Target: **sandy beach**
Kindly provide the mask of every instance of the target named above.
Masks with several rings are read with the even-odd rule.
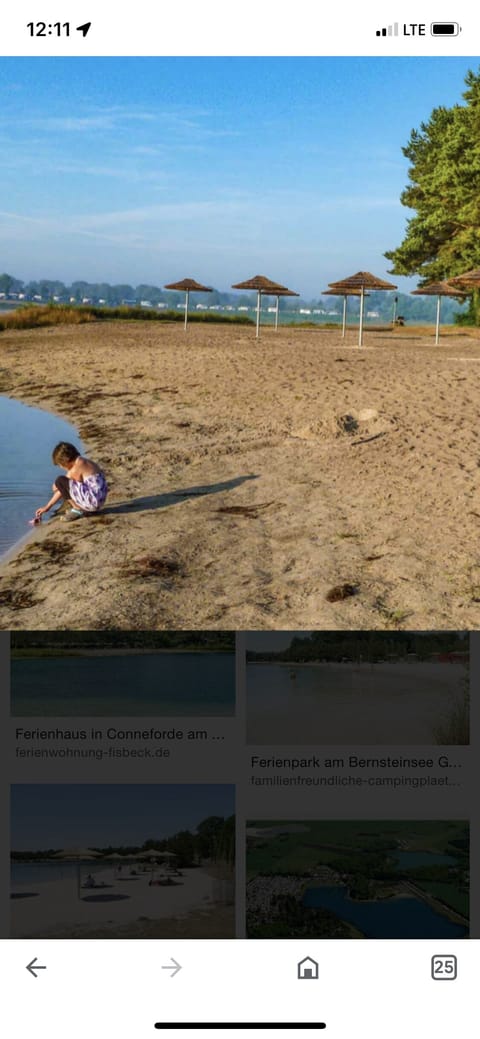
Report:
[[[189,936],[189,930],[198,932],[199,924],[203,920],[203,937],[216,937],[216,913],[219,908],[220,933],[224,928],[228,907],[218,901],[219,884],[211,873],[203,869],[185,869],[179,886],[166,887],[156,886],[150,887],[148,883],[151,873],[141,873],[133,877],[124,872],[123,878],[113,867],[95,872],[95,882],[107,886],[90,889],[82,888],[79,900],[75,874],[66,879],[13,887],[11,937],[93,937],[95,932],[105,930],[105,937],[141,937],[145,930],[146,936],[172,936],[178,928],[178,936]],[[88,865],[82,867],[83,883],[88,874]],[[234,937],[233,909],[232,924],[229,936]]]
[[[1,570],[2,629],[339,628],[476,628],[480,623],[480,529],[478,420],[480,340],[475,330],[449,330],[437,348],[430,337],[403,328],[394,334],[366,332],[364,349],[358,350],[353,329],[343,343],[338,331],[265,328],[258,343],[251,328],[191,325],[186,336],[181,326],[136,322],[103,323],[9,332],[0,336],[0,392],[59,414],[78,428],[89,455],[106,469],[112,490],[102,515],[67,525],[55,520],[34,532],[30,543]],[[329,602],[326,597],[333,586],[349,583],[356,593],[343,601]]]

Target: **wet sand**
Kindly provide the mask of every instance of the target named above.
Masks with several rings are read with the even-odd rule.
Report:
[[[106,469],[112,490],[104,514],[69,525],[55,520],[34,531],[31,543],[0,572],[1,626],[6,629],[104,628],[145,629],[203,628],[278,629],[477,628],[480,623],[480,531],[478,415],[480,380],[480,339],[474,330],[451,331],[436,348],[431,338],[403,329],[393,334],[367,332],[362,351],[352,330],[343,344],[336,330],[265,329],[258,344],[251,328],[191,325],[186,336],[180,325],[104,322],[0,334],[0,391],[59,414],[77,427],[90,455]],[[327,602],[329,589],[346,582],[356,593],[343,601]]]

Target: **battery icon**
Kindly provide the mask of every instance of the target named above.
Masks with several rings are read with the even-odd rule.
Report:
[[[457,36],[461,30],[461,28],[457,22],[435,22],[431,24],[430,29],[432,36]]]

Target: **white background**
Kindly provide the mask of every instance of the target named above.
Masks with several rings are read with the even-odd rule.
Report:
[[[241,4],[227,3],[223,0],[202,0],[201,4],[188,0],[180,5],[169,2],[155,5],[145,0],[138,0],[133,4],[115,4],[100,0],[69,3],[48,0],[44,3],[22,1],[3,8],[1,50],[6,55],[203,55],[471,55],[478,52],[480,37],[480,14],[473,4],[431,3],[386,6],[379,2],[352,6],[350,10],[309,0],[298,0],[294,5],[266,0],[246,0]],[[59,40],[54,36],[32,40],[25,25],[32,20],[49,23],[71,21],[71,38]],[[432,38],[429,26],[432,21],[458,21],[463,30],[456,38]],[[376,37],[375,30],[396,21],[400,24],[399,37]],[[426,24],[426,36],[403,36],[403,24]],[[74,27],[92,21],[92,26],[85,39]]]

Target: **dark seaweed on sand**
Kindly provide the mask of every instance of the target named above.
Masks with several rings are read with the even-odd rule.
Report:
[[[337,602],[342,601],[357,594],[358,590],[356,586],[349,583],[344,583],[333,587],[328,591],[325,597],[327,602]]]

